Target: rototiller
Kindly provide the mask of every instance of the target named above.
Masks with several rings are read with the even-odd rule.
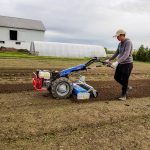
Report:
[[[87,70],[90,65],[96,62],[100,62],[103,64],[105,64],[105,62],[103,62],[99,59],[101,58],[94,57],[86,63],[85,64],[81,64],[77,66],[60,71],[55,71],[41,70],[37,70],[37,71],[33,73],[33,86],[35,90],[42,91],[47,90],[51,93],[54,98],[60,99],[64,99],[68,98],[72,95],[74,95],[78,98],[76,99],[88,99],[92,97],[96,98],[98,96],[98,92],[91,86],[86,83],[85,81],[85,77],[83,75],[78,81],[74,82],[71,82],[69,78],[69,76],[71,73],[80,71]]]

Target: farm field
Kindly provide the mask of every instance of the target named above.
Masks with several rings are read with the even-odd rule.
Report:
[[[139,149],[146,150],[150,147],[150,70],[150,64],[148,63],[135,62],[133,71],[130,79],[130,83],[133,87],[133,90],[128,93],[128,100],[123,102],[116,99],[120,93],[120,87],[113,79],[114,70],[105,66],[97,67],[94,65],[86,72],[82,72],[81,74],[86,76],[86,81],[99,91],[99,95],[96,99],[92,99],[84,101],[76,101],[72,98],[65,100],[54,100],[48,92],[34,92],[32,86],[32,72],[39,68],[42,69],[58,70],[74,66],[85,62],[88,60],[79,60],[55,59],[57,58],[49,59],[38,59],[16,58],[0,58],[0,139],[0,149],[9,149],[7,150],[18,149],[59,149],[63,150],[68,149],[106,149],[123,150],[130,149],[135,150]],[[76,73],[71,75],[71,80],[77,80],[80,74]]]

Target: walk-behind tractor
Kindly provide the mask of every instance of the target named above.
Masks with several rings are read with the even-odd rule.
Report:
[[[92,97],[96,98],[98,96],[98,92],[91,86],[86,83],[83,75],[79,80],[75,82],[71,82],[69,78],[69,76],[71,73],[80,71],[87,70],[90,65],[96,62],[98,62],[105,63],[101,61],[100,58],[94,57],[86,63],[85,64],[81,64],[77,66],[60,71],[55,71],[41,70],[37,70],[37,71],[33,73],[33,85],[34,89],[40,91],[47,90],[51,93],[54,98],[60,99],[64,99],[68,98],[73,95],[77,97],[77,99],[88,99]]]

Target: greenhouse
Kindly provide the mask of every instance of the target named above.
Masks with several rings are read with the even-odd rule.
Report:
[[[30,51],[33,52],[37,52],[39,56],[46,56],[63,57],[77,58],[92,57],[96,57],[94,56],[101,57],[106,57],[106,53],[104,47],[97,45],[92,45],[78,44],[66,43],[48,42],[35,41],[31,43]]]

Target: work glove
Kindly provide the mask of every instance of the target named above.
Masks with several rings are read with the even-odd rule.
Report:
[[[117,60],[115,63],[114,61],[111,65],[112,69],[113,67],[115,70],[118,65],[119,64]]]
[[[109,68],[111,65],[111,63],[109,59],[108,59],[104,61],[103,64],[104,65],[108,66]]]
[[[111,61],[108,59],[103,62],[108,63]]]

